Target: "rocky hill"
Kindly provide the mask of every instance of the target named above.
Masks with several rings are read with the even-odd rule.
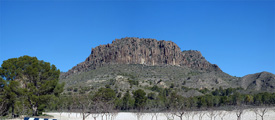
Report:
[[[87,59],[83,62],[74,67],[63,76],[66,77],[72,74],[77,73],[84,71],[88,71],[92,69],[95,69],[104,65],[109,64],[142,64],[151,66],[160,65],[164,65],[183,66],[191,68],[200,70],[213,71],[221,71],[218,66],[210,63],[203,57],[199,51],[192,51],[194,50],[186,51],[181,51],[179,47],[174,43],[170,41],[163,41],[165,40],[157,41],[156,39],[136,38],[124,38],[120,39],[117,39],[110,44],[105,45],[101,45],[97,47],[92,49],[91,53]]]
[[[247,75],[243,77],[242,78],[240,82],[241,82],[240,84],[242,88],[250,90],[264,91],[275,92],[275,75],[271,73],[267,72],[260,72],[262,73],[258,73]]]
[[[65,82],[67,87],[74,87],[78,88],[80,86],[84,87],[97,88],[106,85],[111,85],[117,89],[117,91],[125,92],[127,90],[133,90],[139,88],[147,89],[155,85],[162,87],[177,87],[183,94],[188,96],[188,90],[194,90],[190,95],[200,95],[199,90],[206,88],[212,90],[220,87],[225,88],[230,88],[228,87],[236,88],[241,87],[246,90],[269,91],[275,91],[274,87],[275,85],[274,74],[265,72],[245,76],[241,78],[231,76],[223,72],[217,65],[209,63],[202,55],[199,51],[192,50],[186,51],[181,51],[179,47],[174,43],[170,41],[142,38],[131,38],[127,37],[127,38],[116,39],[110,44],[98,46],[92,49],[91,53],[84,62],[80,63],[67,72],[60,75],[61,82]]]

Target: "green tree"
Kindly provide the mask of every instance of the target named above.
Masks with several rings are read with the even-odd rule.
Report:
[[[205,98],[207,105],[207,107],[213,107],[214,105],[214,99],[213,101],[214,96],[210,95],[206,95]]]
[[[166,107],[167,103],[168,102],[169,102],[166,96],[162,94],[159,93],[157,97],[156,96],[156,100],[158,104],[158,105],[161,109],[165,109],[167,106]]]
[[[147,99],[153,100],[157,98],[155,97],[157,97],[155,93],[151,92],[152,93],[148,93],[147,97],[149,98]]]
[[[172,92],[168,98],[169,101],[167,106],[169,109],[176,110],[180,110],[184,108],[184,102],[183,97],[179,95],[175,92]]]
[[[253,102],[253,96],[251,95],[246,95],[245,98],[245,103],[247,104],[251,104],[249,103]]]
[[[102,88],[98,89],[98,91],[93,95],[93,99],[94,105],[96,109],[100,109],[101,111],[99,112],[108,113],[112,113],[112,111],[115,107],[116,102],[118,102],[120,101],[117,101],[116,94],[114,90],[107,86],[106,87],[108,88]]]
[[[11,109],[11,113],[13,118],[15,114],[15,106],[16,102],[19,98],[22,93],[22,89],[20,88],[19,87],[19,83],[18,81],[8,80],[3,80],[1,77],[1,84],[2,88],[1,93],[1,101],[5,101],[5,110],[7,110],[2,112],[6,113],[3,115],[7,115],[7,113],[9,109],[10,107]]]
[[[228,103],[228,96],[222,96],[220,99],[220,104],[223,105],[227,105]]]
[[[136,108],[139,110],[143,109],[145,107],[147,99],[146,94],[143,90],[139,89],[133,92],[133,93],[135,101],[135,105],[134,103],[135,107]]]
[[[130,94],[128,90],[124,95],[122,99],[122,108],[120,109],[124,110],[128,110],[133,108],[134,106],[134,100]]]
[[[3,80],[1,76],[0,78],[0,116],[4,116],[7,115],[8,109],[8,103],[10,102],[7,98],[7,93],[5,89],[8,87],[6,87],[7,85],[6,81]]]
[[[93,99],[100,100],[100,101],[108,103],[106,102],[113,102],[116,98],[116,94],[114,90],[108,87],[106,88],[102,88],[98,89],[98,91],[94,94]]]
[[[198,106],[199,108],[206,107],[207,107],[206,97],[205,96],[202,96],[198,97]]]
[[[262,103],[266,104],[270,104],[271,98],[271,94],[266,92],[262,93]]]
[[[238,92],[234,92],[233,96],[232,97],[234,106],[235,105],[241,105],[243,101],[243,99],[242,95]]]
[[[259,105],[263,104],[262,103],[262,95],[258,94],[257,93],[254,97],[254,104]]]
[[[193,108],[198,106],[198,99],[196,97],[192,97],[188,99],[190,100],[189,101],[191,106],[189,107]]]
[[[158,91],[159,93],[160,89],[157,85],[155,85],[150,89],[153,91]]]
[[[213,103],[215,107],[219,107],[220,105],[220,97],[218,96],[214,96],[213,99]]]
[[[233,94],[233,88],[229,87],[231,88],[227,88],[226,91],[226,96]]]
[[[35,57],[25,56],[21,56],[23,57],[9,59],[3,62],[0,69],[0,74],[2,78],[8,82],[7,88],[8,86],[9,90],[6,91],[11,95],[9,99],[12,103],[11,104],[12,109],[16,100],[14,97],[23,96],[26,98],[29,103],[29,108],[33,110],[33,115],[37,115],[43,111],[46,107],[46,105],[50,99],[59,95],[63,90],[63,88],[64,84],[58,84],[58,81],[60,72],[55,66],[50,64],[50,63],[39,60]],[[14,90],[14,88],[19,88],[21,89]]]

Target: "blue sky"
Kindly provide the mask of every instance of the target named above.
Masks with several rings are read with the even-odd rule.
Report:
[[[275,0],[255,0],[251,1],[243,0],[239,1],[235,0],[225,0],[219,1],[215,0],[177,1],[93,1],[82,0],[80,1],[72,0],[67,1],[61,0],[42,0],[38,1],[30,0],[0,0],[0,65],[5,60],[10,58],[19,57],[24,55],[35,56],[39,59],[55,64],[60,70],[65,72],[84,60],[89,56],[91,49],[99,45],[110,43],[116,38],[129,37],[152,38],[160,40],[167,40],[175,42],[183,50],[199,50],[208,61],[219,66],[225,72],[234,76],[242,76],[249,74],[265,71],[275,73]]]

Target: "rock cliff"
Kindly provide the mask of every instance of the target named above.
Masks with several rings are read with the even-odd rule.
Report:
[[[181,51],[180,49],[174,42],[161,40],[159,41],[155,39],[145,38],[139,38],[125,37],[127,38],[115,39],[112,44],[102,45],[98,46],[92,49],[91,53],[87,59],[83,62],[74,67],[66,73],[65,72],[65,77],[75,73],[78,73],[82,71],[88,71],[92,69],[95,69],[104,65],[113,64],[142,64],[152,66],[161,65],[184,66],[190,68],[199,70],[212,71],[221,71],[218,66],[210,63],[203,57],[199,51],[190,50],[188,51]]]

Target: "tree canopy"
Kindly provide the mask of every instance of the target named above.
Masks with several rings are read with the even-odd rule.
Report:
[[[56,66],[42,60],[39,60],[35,57],[25,56],[21,56],[23,57],[9,59],[3,62],[1,66],[0,71],[1,81],[1,87],[3,90],[1,94],[2,99],[8,99],[9,102],[7,106],[12,108],[12,114],[14,114],[15,103],[20,99],[26,99],[28,108],[32,110],[32,115],[37,115],[46,108],[47,103],[49,103],[49,100],[58,95],[63,91],[64,84],[60,84],[58,83],[60,71],[55,67]]]
[[[134,90],[133,95],[135,100],[135,104],[134,104],[137,109],[140,110],[144,108],[147,100],[146,94],[143,90],[139,89],[135,91]]]

